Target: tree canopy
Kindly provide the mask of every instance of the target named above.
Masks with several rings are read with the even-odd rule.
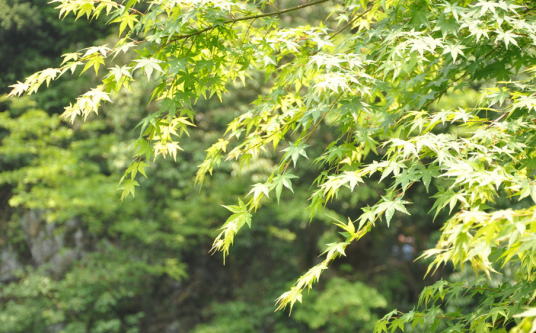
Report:
[[[73,123],[89,119],[106,103],[113,103],[115,97],[129,90],[142,73],[153,86],[151,101],[156,107],[139,121],[133,156],[120,181],[123,201],[136,194],[142,177],[152,177],[145,169],[157,159],[177,159],[200,118],[195,105],[214,96],[224,101],[231,86],[263,83],[258,96],[213,142],[196,173],[197,185],[226,161],[233,160],[243,169],[274,149],[280,161],[246,193],[224,206],[230,213],[211,249],[229,257],[234,240],[245,226],[255,228],[256,210],[274,198],[279,202],[284,192],[293,191],[303,165],[311,158],[319,171],[310,185],[308,212],[312,218],[347,192],[359,192],[370,179],[382,183],[380,198],[357,217],[333,221],[344,237],[327,245],[321,261],[300,276],[294,285],[276,300],[277,309],[292,308],[337,258],[346,255],[345,249],[377,228],[388,227],[395,217],[409,213],[414,200],[409,194],[411,187],[423,187],[435,201],[430,213],[435,217],[446,209],[450,215],[444,224],[436,247],[425,251],[422,258],[430,261],[429,275],[442,265],[469,266],[486,278],[456,283],[441,280],[422,291],[417,308],[404,314],[395,310],[376,323],[377,333],[420,324],[426,332],[535,332],[536,184],[534,179],[536,134],[536,9],[531,1],[446,1],[428,0],[334,1],[322,0],[281,8],[270,2],[198,1],[155,0],[149,3],[131,0],[120,4],[109,0],[54,0],[62,18],[72,15],[92,19],[107,15],[109,23],[118,25],[119,41],[115,46],[101,45],[66,54],[60,67],[45,69],[12,86],[11,96],[33,93],[64,75],[93,70],[102,81],[65,108],[62,117]],[[473,106],[459,102],[442,109],[443,98],[461,93],[478,99]],[[463,293],[478,301],[475,311],[464,311],[462,306],[447,310]],[[502,273],[504,281],[496,286],[489,281]],[[321,129],[329,133],[328,140],[318,134]],[[371,293],[379,307],[384,301]],[[285,17],[291,15],[300,19],[288,22]]]

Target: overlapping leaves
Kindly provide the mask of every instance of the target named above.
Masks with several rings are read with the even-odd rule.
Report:
[[[265,182],[254,185],[251,198],[228,208],[233,214],[225,223],[212,248],[228,255],[235,236],[243,225],[252,223],[252,213],[274,189],[278,201],[284,188],[292,190],[290,169],[306,161],[308,141],[319,127],[328,124],[333,128],[333,140],[316,160],[322,171],[311,196],[311,217],[344,188],[354,191],[364,179],[377,175],[388,185],[379,202],[364,209],[359,228],[340,224],[347,234],[346,241],[328,245],[326,259],[301,277],[293,288],[278,299],[279,309],[301,300],[301,292],[312,285],[349,243],[360,238],[382,219],[388,224],[398,214],[408,214],[406,191],[412,184],[423,183],[428,191],[434,179],[444,183],[433,196],[435,215],[444,208],[463,210],[445,224],[439,248],[425,254],[436,258],[434,264],[470,262],[476,271],[493,272],[498,259],[490,259],[495,251],[504,251],[504,261],[519,260],[524,274],[516,281],[523,286],[533,281],[533,263],[524,254],[533,250],[528,240],[534,233],[532,225],[533,216],[523,211],[499,211],[493,206],[498,197],[536,197],[533,169],[534,165],[536,90],[534,73],[536,29],[535,9],[523,1],[456,1],[414,0],[350,1],[331,5],[340,25],[328,20],[329,28],[321,24],[296,27],[283,27],[276,17],[314,5],[327,6],[327,0],[322,0],[284,9],[267,10],[265,2],[197,1],[154,1],[146,12],[138,11],[136,0],[125,3],[59,0],[60,15],[97,16],[105,9],[124,36],[114,48],[103,46],[67,56],[61,68],[44,70],[13,86],[12,95],[36,92],[39,87],[82,65],[84,70],[108,66],[119,52],[135,48],[139,54],[131,63],[111,69],[98,87],[83,95],[63,115],[73,121],[79,116],[86,118],[97,111],[101,102],[111,101],[114,94],[134,80],[133,72],[139,69],[157,84],[152,96],[162,109],[143,120],[134,160],[123,179],[124,195],[135,194],[137,167],[157,156],[175,156],[181,148],[177,142],[193,123],[194,101],[214,95],[223,98],[228,85],[236,81],[246,84],[254,71],[264,72],[271,85],[265,94],[252,103],[252,108],[230,123],[226,132],[207,152],[206,160],[199,166],[198,183],[225,159],[237,159],[243,166],[267,149],[285,145],[280,163]],[[476,109],[436,110],[435,103],[454,89],[465,91],[483,84],[488,85]],[[407,314],[391,322],[391,327],[402,327],[401,323],[445,317],[435,308],[420,316]],[[474,321],[469,328],[485,332],[494,329],[497,317]],[[508,309],[498,313],[505,318],[516,311]],[[392,314],[381,323],[378,330],[384,329]],[[451,327],[466,328],[460,321]]]

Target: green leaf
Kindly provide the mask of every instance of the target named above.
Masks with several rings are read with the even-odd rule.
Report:
[[[124,200],[130,193],[134,198],[135,194],[135,187],[139,187],[139,183],[133,179],[128,179],[128,178],[123,180],[122,187],[121,185],[120,189],[124,190],[122,191],[121,200]]]
[[[440,16],[439,19],[436,24],[436,28],[433,30],[438,30],[442,32],[442,33],[444,39],[448,34],[451,34],[456,35],[458,31],[459,27],[459,25],[454,17],[451,17],[447,19],[445,16]]]
[[[375,214],[385,212],[387,225],[388,227],[393,216],[395,211],[398,211],[410,215],[410,214],[405,208],[404,204],[410,204],[410,202],[402,200],[402,197],[397,197],[393,200],[387,197],[382,197],[383,200],[374,211]]]
[[[289,158],[289,157],[292,158],[293,164],[294,162],[294,167],[296,167],[296,163],[300,155],[306,157],[304,158],[308,158],[306,152],[305,153],[305,148],[309,147],[309,145],[302,143],[295,143],[297,144],[290,143],[290,146],[282,151],[286,151],[287,152],[284,157],[283,160],[285,160]]]
[[[154,58],[141,58],[134,61],[138,64],[132,69],[132,72],[139,68],[143,68],[144,71],[148,79],[149,80],[154,70],[158,71],[159,72],[163,72],[163,71],[162,67],[158,64],[162,63],[162,61]]]
[[[431,183],[432,178],[437,178],[440,174],[439,170],[441,169],[435,165],[431,165],[427,168],[422,165],[419,165],[418,168],[427,192],[429,192],[429,186]]]
[[[233,228],[235,232],[239,230],[242,226],[242,225],[246,224],[251,228],[251,219],[252,215],[250,214],[246,205],[239,199],[239,206],[229,206],[221,205],[225,208],[234,213],[227,219],[226,224],[230,224],[235,226]]]
[[[252,193],[253,193],[254,199],[255,200],[256,200],[263,194],[267,196],[265,197],[269,197],[270,187],[268,184],[263,184],[259,183],[254,185],[253,184],[253,188],[248,194],[248,195]]]
[[[293,192],[292,183],[291,184],[291,179],[298,178],[298,177],[294,175],[289,173],[285,173],[274,178],[272,184],[272,188],[275,188],[277,201],[279,202],[283,186],[286,187]]]

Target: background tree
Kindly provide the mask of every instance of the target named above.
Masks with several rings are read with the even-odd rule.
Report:
[[[323,260],[308,270],[277,301],[279,309],[294,305],[338,256],[343,256],[356,240],[358,245],[383,220],[388,225],[405,214],[423,214],[423,205],[412,195],[431,191],[434,218],[446,207],[459,210],[444,224],[436,249],[426,251],[424,257],[432,259],[431,271],[443,264],[462,265],[469,262],[477,275],[480,270],[491,279],[456,283],[440,281],[422,291],[418,306],[425,306],[400,315],[394,310],[376,325],[377,332],[420,323],[425,331],[533,331],[534,321],[533,298],[534,210],[529,201],[535,200],[533,178],[534,41],[536,36],[533,7],[523,1],[476,2],[396,1],[349,2],[330,4],[324,0],[284,8],[272,3],[200,2],[155,2],[149,8],[132,0],[126,3],[58,0],[60,15],[98,17],[104,13],[110,15],[110,22],[119,24],[120,39],[114,48],[99,46],[64,55],[62,67],[46,69],[13,86],[11,95],[32,94],[42,85],[78,68],[97,72],[121,54],[136,49],[137,54],[111,68],[97,87],[82,95],[62,115],[73,123],[98,112],[100,104],[130,88],[142,72],[149,80],[156,77],[152,97],[159,109],[142,118],[132,160],[121,180],[122,198],[135,194],[148,165],[160,156],[177,158],[185,145],[182,138],[200,119],[194,102],[211,99],[212,94],[223,100],[233,81],[256,82],[263,73],[268,85],[250,107],[231,121],[223,134],[209,149],[197,173],[198,184],[225,160],[236,160],[237,169],[249,168],[267,157],[276,163],[267,166],[269,173],[250,179],[257,184],[235,205],[224,206],[231,212],[212,248],[228,256],[236,235],[246,225],[251,226],[256,210],[280,201],[284,188],[293,192],[296,185],[314,184],[308,209],[312,220],[335,198],[347,203],[356,197],[368,204],[360,215],[349,211],[344,219],[335,215],[333,224],[341,229],[344,239],[328,242]],[[317,6],[330,15],[323,23],[304,25],[277,19],[291,13],[311,13]],[[476,106],[457,103],[441,110],[441,98],[457,91],[472,95],[476,89],[482,98]],[[416,240],[399,234],[400,245],[388,248],[403,262],[411,259]],[[462,293],[475,302],[474,308],[445,308],[445,295],[455,303]],[[308,183],[306,171],[299,168],[310,155],[320,168]],[[511,269],[516,270],[497,285],[495,274]],[[367,308],[381,307],[385,300],[371,296]],[[321,324],[305,315],[296,315],[313,328]],[[337,279],[324,292],[336,293]],[[362,288],[360,284],[340,284],[350,288]],[[371,190],[366,198],[358,197]],[[521,201],[510,201],[517,195]]]
[[[273,300],[285,290],[299,274],[315,263],[323,245],[336,239],[337,232],[329,217],[320,215],[308,224],[305,212],[308,185],[318,173],[313,165],[302,170],[303,186],[295,182],[294,194],[284,193],[281,203],[267,201],[256,213],[256,226],[235,241],[236,252],[223,267],[220,259],[206,255],[226,210],[218,205],[228,203],[228,198],[249,191],[248,185],[268,176],[278,157],[277,153],[261,156],[238,176],[239,164],[229,161],[219,167],[214,178],[207,178],[201,191],[193,187],[192,176],[204,158],[204,152],[232,119],[248,108],[248,104],[262,93],[262,83],[233,87],[222,105],[217,97],[197,104],[196,128],[177,162],[159,159],[146,168],[152,178],[144,180],[133,201],[119,202],[115,186],[128,162],[128,148],[137,133],[131,130],[147,112],[154,111],[154,105],[148,106],[150,84],[141,75],[131,86],[132,94],[122,92],[115,97],[113,104],[103,106],[99,115],[90,122],[69,124],[58,121],[56,113],[63,102],[57,96],[67,99],[94,82],[87,71],[80,77],[51,83],[45,94],[32,94],[33,100],[2,100],[1,153],[0,284],[0,332],[10,332],[150,332],[230,331],[239,332],[319,332],[328,329],[369,332],[374,320],[386,312],[386,302],[402,309],[410,309],[424,283],[419,278],[424,272],[422,265],[402,260],[392,249],[400,232],[417,237],[416,245],[424,248],[430,226],[423,219],[420,230],[407,220],[399,219],[395,228],[385,229],[348,251],[350,258],[333,267],[323,281],[333,283],[320,285],[307,304],[322,304],[331,299],[330,309],[315,308],[292,317],[273,311]],[[371,205],[382,189],[372,182],[370,190],[345,196],[345,201],[330,203],[328,215],[352,214],[367,201]],[[375,294],[376,289],[382,294],[374,298],[348,299],[343,306],[329,295]],[[42,32],[31,28],[24,38],[12,38],[3,50],[22,47],[20,42]],[[51,54],[32,48],[39,61],[53,63],[58,53]],[[315,140],[331,141],[331,130],[319,127]],[[61,32],[76,43],[79,30],[65,27]],[[50,9],[47,20],[69,25],[73,20],[57,21],[57,12]],[[5,67],[5,75],[27,71],[13,64]],[[115,44],[115,35],[99,39],[100,43]],[[134,54],[116,57],[117,61],[128,62]],[[319,148],[311,156],[322,153]],[[304,19],[293,17],[292,22]]]

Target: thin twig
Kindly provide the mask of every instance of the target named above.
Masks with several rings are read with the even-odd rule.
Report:
[[[336,32],[327,39],[330,40],[336,36],[350,26],[356,21],[361,18],[371,10],[371,8],[369,8],[361,14],[349,22],[343,27]]]
[[[263,14],[248,16],[236,19],[224,21],[223,23],[206,28],[189,34],[181,35],[177,36],[170,41],[174,41],[186,38],[203,33],[203,32],[212,30],[222,25],[241,21],[260,18],[264,17],[281,15],[282,14],[311,6],[329,1],[331,0],[319,0],[314,2],[313,2],[293,7],[279,11],[271,13],[267,13]]]
[[[433,99],[429,102],[424,105],[423,108],[425,108],[429,106],[434,102],[441,98],[443,94],[445,94],[451,87],[451,85],[449,85],[449,86],[439,93],[436,98]],[[483,58],[484,60],[497,50],[499,49],[500,45],[499,45],[485,55]],[[470,74],[467,71],[465,74],[461,76],[452,83],[454,83],[458,82],[460,80]]]
[[[498,118],[491,123],[485,128],[486,130],[493,126],[493,125],[497,123],[506,116],[510,114],[510,111],[506,112],[505,112]]]
[[[282,11],[275,6],[275,5],[270,2],[267,2],[268,6],[269,5],[277,11],[279,12]]]

